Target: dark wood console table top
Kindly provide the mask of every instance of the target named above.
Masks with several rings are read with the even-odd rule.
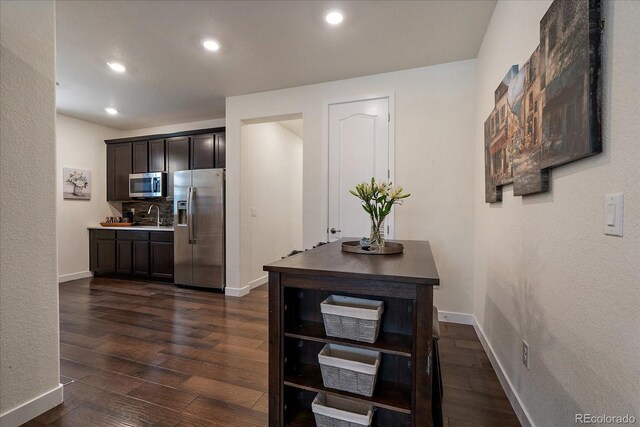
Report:
[[[342,239],[264,266],[264,270],[269,272],[269,426],[316,426],[310,403],[319,392],[371,404],[376,408],[372,426],[428,427],[433,425],[431,399],[433,286],[440,284],[429,241],[397,241],[405,246],[403,254],[385,255],[367,255],[342,252],[341,245]],[[365,397],[324,387],[317,358],[318,353],[327,342],[380,351],[383,356],[373,397]],[[346,295],[385,301],[380,334],[376,342],[371,344],[326,336],[319,304],[330,295]]]
[[[265,266],[263,270],[271,272],[309,274],[349,278],[372,279],[387,281],[405,282],[435,286],[439,285],[439,278],[429,242],[413,240],[393,240],[404,245],[404,252],[400,254],[386,255],[368,255],[349,253],[341,250],[341,242],[356,239],[350,238],[346,238],[272,263]]]

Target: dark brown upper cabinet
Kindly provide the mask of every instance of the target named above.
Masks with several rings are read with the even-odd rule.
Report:
[[[226,133],[224,132],[220,132],[215,134],[215,168],[225,168],[226,162],[226,137],[225,139]]]
[[[133,173],[162,172],[166,172],[165,139],[157,139],[159,140],[143,141],[136,141],[132,143],[133,167]]]
[[[206,169],[213,168],[215,164],[214,162],[215,144],[215,134],[204,134],[202,135],[195,135],[191,137],[191,169]]]
[[[167,195],[168,198],[173,198],[173,172],[183,170],[189,170],[189,137],[175,137],[166,139],[167,167],[168,176]]]
[[[107,201],[122,201],[129,200],[129,173],[167,172],[167,199],[173,199],[173,172],[182,170],[216,168],[226,168],[226,148],[225,127],[220,127],[188,131],[105,140],[107,147]]]
[[[133,173],[145,173],[149,171],[148,150],[148,145],[147,141],[137,141],[132,143],[133,163]]]
[[[150,140],[148,143],[148,172],[166,172],[165,139],[158,139],[156,140]]]
[[[129,176],[132,172],[132,143],[120,143],[107,145],[107,201],[118,201],[129,200]]]

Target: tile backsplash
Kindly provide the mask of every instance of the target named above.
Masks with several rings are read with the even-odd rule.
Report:
[[[155,206],[149,215],[148,212],[150,206],[155,205],[159,207],[160,211],[160,215],[161,225],[173,225],[173,202],[169,201],[157,201],[152,202],[144,201],[133,201],[131,202],[122,202],[122,215],[124,216],[129,212],[134,211],[133,216],[133,221],[138,225],[156,225],[157,213]]]

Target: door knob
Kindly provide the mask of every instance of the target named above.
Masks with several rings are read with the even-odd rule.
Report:
[[[330,231],[331,235],[332,234],[340,233],[342,231],[335,228],[331,228]]]

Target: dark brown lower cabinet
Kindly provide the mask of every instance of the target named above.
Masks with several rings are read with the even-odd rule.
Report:
[[[173,252],[173,233],[166,231],[158,232],[90,229],[90,270],[97,276],[109,276],[134,277],[142,279],[172,282],[174,275]]]
[[[152,278],[163,279],[173,279],[174,271],[174,247],[173,243],[165,242],[150,242],[150,275]]]
[[[133,259],[132,248],[132,241],[126,240],[117,240],[116,246],[117,264],[116,272],[119,274],[124,274],[128,275],[132,274]]]
[[[91,230],[90,235],[90,270],[98,274],[112,274],[116,272],[116,250],[115,231],[109,230]]]
[[[95,241],[96,263],[93,270],[98,273],[115,273],[116,269],[116,249],[115,240],[109,240],[99,239]]]
[[[150,245],[148,241],[133,241],[133,274],[137,276],[148,276],[150,271],[149,268],[149,245]]]

